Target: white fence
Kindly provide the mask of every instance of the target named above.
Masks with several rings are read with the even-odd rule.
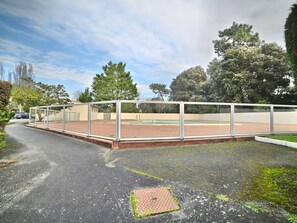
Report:
[[[65,105],[43,106],[30,108],[30,124],[45,128],[51,128],[95,137],[104,138],[120,141],[127,140],[174,139],[179,139],[203,137],[220,137],[244,135],[271,134],[289,132],[297,132],[297,106],[293,105],[276,105],[254,104],[224,103],[191,102],[157,101],[123,101],[90,102],[92,103]]]

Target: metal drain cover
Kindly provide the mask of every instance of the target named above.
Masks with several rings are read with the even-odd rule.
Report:
[[[169,188],[165,187],[161,187],[159,188],[151,188],[139,189],[132,191],[131,198],[131,200],[134,211],[136,217],[143,217],[162,213],[176,211],[180,209],[181,208],[176,198],[174,197]]]

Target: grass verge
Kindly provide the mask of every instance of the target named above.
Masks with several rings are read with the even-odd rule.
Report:
[[[281,207],[290,213],[297,213],[297,168],[283,167],[266,167],[261,170],[259,175],[254,178],[251,189],[245,193],[244,197],[249,200],[254,200],[258,201],[264,200],[275,206]],[[252,208],[253,205],[248,205]]]
[[[273,136],[266,136],[269,138],[280,140],[291,142],[297,142],[297,135],[275,135]]]

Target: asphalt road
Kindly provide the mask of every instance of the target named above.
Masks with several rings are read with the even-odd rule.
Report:
[[[193,192],[187,185],[183,185],[176,182],[164,182],[137,174],[116,166],[116,160],[111,160],[111,163],[106,164],[105,157],[110,150],[91,144],[45,131],[25,127],[20,120],[7,127],[7,149],[0,152],[0,160],[17,161],[9,167],[0,169],[0,222],[102,222],[106,223],[113,222],[288,222],[285,218],[267,213],[256,213],[242,206],[229,202],[221,201],[198,192]],[[130,194],[133,189],[147,187],[156,187],[159,186],[169,186],[182,205],[181,211],[135,220],[130,203]],[[121,159],[120,155],[117,159]]]

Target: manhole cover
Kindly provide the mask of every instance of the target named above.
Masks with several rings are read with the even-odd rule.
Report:
[[[175,211],[180,209],[181,208],[177,200],[173,195],[170,190],[166,187],[161,187],[159,188],[151,188],[139,189],[132,191],[131,198],[132,205],[134,210],[134,213],[137,218],[142,217],[158,214],[162,213]]]

